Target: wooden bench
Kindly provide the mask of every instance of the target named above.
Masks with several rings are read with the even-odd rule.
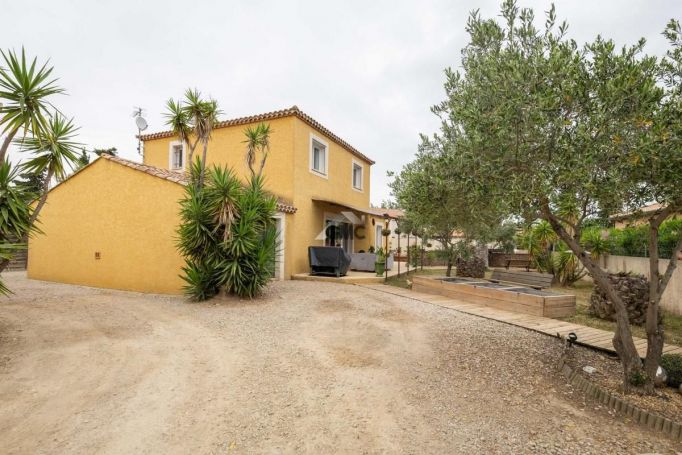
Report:
[[[529,272],[531,267],[532,262],[530,260],[516,259],[507,259],[505,265],[506,270],[509,270],[510,266],[518,267],[522,267],[526,269],[527,272]]]
[[[521,271],[507,271],[494,269],[490,281],[495,282],[504,282],[527,286],[536,289],[549,288],[553,281],[553,275],[539,272]]]

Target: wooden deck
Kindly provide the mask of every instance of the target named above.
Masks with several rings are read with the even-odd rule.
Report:
[[[544,317],[511,312],[476,304],[469,303],[443,296],[417,292],[393,286],[378,284],[362,284],[363,287],[455,310],[460,312],[498,321],[504,323],[521,327],[551,336],[561,335],[565,336],[572,331],[578,336],[576,343],[612,353],[615,353],[612,342],[613,332],[584,326]],[[641,357],[646,356],[647,341],[643,339],[634,337],[635,344]],[[665,344],[663,349],[664,353],[682,354],[682,348],[674,345]]]

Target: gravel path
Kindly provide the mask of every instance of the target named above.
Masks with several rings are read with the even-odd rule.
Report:
[[[675,453],[681,446],[621,421],[584,403],[583,397],[569,387],[555,369],[560,350],[557,341],[518,328],[355,286],[292,281],[274,283],[265,298],[253,302],[227,298],[204,304],[187,304],[180,298],[111,291],[30,281],[17,272],[4,276],[16,294],[0,303],[0,453],[447,453]]]

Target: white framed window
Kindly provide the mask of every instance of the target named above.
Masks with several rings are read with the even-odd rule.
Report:
[[[363,191],[363,166],[355,160],[352,160],[352,186],[354,190]]]
[[[185,148],[182,142],[178,141],[172,141],[169,146],[169,170],[184,170],[185,164]]]
[[[317,175],[327,178],[328,174],[328,153],[329,147],[327,142],[311,134],[310,139],[310,171]]]

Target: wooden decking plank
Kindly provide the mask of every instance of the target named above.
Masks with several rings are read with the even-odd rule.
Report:
[[[635,339],[634,341],[635,347],[639,350],[640,348],[645,350],[643,351],[646,352],[647,346],[648,344],[646,340],[639,339]]]
[[[608,334],[605,336],[587,339],[578,339],[578,342],[589,345],[591,344],[595,344],[604,345],[602,344],[611,345],[612,347],[613,339],[613,334]]]
[[[522,326],[532,330],[547,334],[551,336],[555,336],[558,334],[565,336],[576,328],[573,326],[551,326],[532,324],[522,324]]]
[[[550,329],[554,327],[559,327],[576,325],[567,322],[543,317],[543,322],[539,327],[539,328],[546,329]]]
[[[481,304],[476,304],[445,296],[412,291],[406,289],[393,287],[383,284],[360,284],[365,288],[412,299],[453,309],[460,312],[501,322],[554,336],[558,333],[564,336],[571,332],[577,333],[579,344],[611,352],[615,352],[612,342],[614,332],[580,325],[545,317],[508,311]],[[635,338],[634,342],[640,356],[645,356],[647,343],[645,339]],[[667,354],[682,354],[682,347],[666,344],[662,351]]]
[[[574,324],[570,325],[572,326],[556,328],[554,329],[554,333],[551,333],[551,335],[555,335],[558,331],[562,336],[568,336],[569,333],[574,333],[582,328],[582,326]]]
[[[612,340],[613,336],[613,333],[607,332],[602,332],[604,333],[596,334],[592,335],[583,337],[582,341],[587,342],[595,341]]]
[[[582,326],[584,327],[574,330],[578,338],[578,341],[599,335],[603,335],[605,333],[610,333],[601,330]]]
[[[682,351],[682,348],[675,346],[676,345],[665,344],[663,348],[663,353],[677,353],[674,351]],[[678,352],[678,353],[682,353],[682,352]]]

